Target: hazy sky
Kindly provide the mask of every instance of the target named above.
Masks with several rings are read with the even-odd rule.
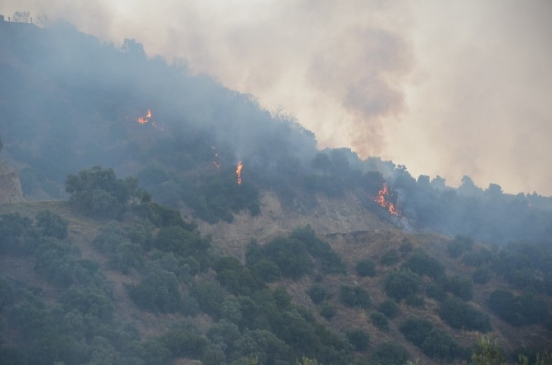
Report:
[[[470,175],[478,186],[487,187],[490,182],[499,183],[506,192],[536,192],[552,196],[552,1],[548,0],[453,0],[392,1],[374,0],[169,0],[165,1],[149,0],[1,0],[0,12],[8,16],[17,10],[30,10],[35,20],[46,13],[50,19],[64,18],[83,31],[119,45],[126,38],[134,38],[143,45],[149,56],[159,54],[169,59],[184,58],[193,71],[210,74],[230,88],[254,95],[263,107],[273,111],[280,107],[316,134],[320,147],[350,147],[362,157],[379,156],[407,166],[412,174],[442,175],[450,186],[458,185],[463,175]]]

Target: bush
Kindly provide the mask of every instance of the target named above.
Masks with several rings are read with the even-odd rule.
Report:
[[[411,317],[404,322],[400,327],[400,330],[408,341],[419,347],[420,347],[433,329],[433,324],[427,320],[419,318]]]
[[[381,303],[378,307],[378,311],[382,313],[388,317],[389,319],[393,319],[398,314],[399,308],[395,301],[390,299],[387,299]]]
[[[346,331],[346,336],[348,340],[353,346],[356,351],[364,351],[368,348],[369,338],[369,334],[361,329],[351,329]]]
[[[475,267],[479,267],[485,264],[489,264],[492,260],[492,253],[488,249],[482,248],[477,251],[468,253],[465,254],[462,260],[464,264],[468,266]]]
[[[425,302],[424,298],[418,295],[411,295],[405,299],[405,304],[410,307],[417,308],[424,308],[425,306]]]
[[[375,311],[370,314],[370,318],[373,325],[377,328],[382,331],[387,331],[388,329],[388,319],[383,313],[376,311]]]
[[[416,274],[409,270],[404,270],[391,272],[386,278],[384,283],[384,287],[386,294],[397,301],[399,301],[408,296],[417,294],[419,287],[421,281],[419,275]]]
[[[326,302],[321,305],[319,311],[320,315],[326,319],[326,320],[330,320],[334,317],[336,313],[336,309],[334,305]]]
[[[181,310],[181,295],[178,288],[178,280],[174,274],[167,271],[158,269],[143,278],[139,284],[127,287],[129,296],[136,306],[143,310],[153,312],[169,313]]]
[[[425,275],[430,277],[436,279],[443,277],[445,269],[443,265],[436,259],[420,251],[416,251],[412,256],[404,265],[405,268],[409,269],[413,272],[420,275]]]
[[[58,215],[48,210],[44,210],[37,213],[36,218],[36,226],[39,230],[43,237],[44,236],[53,237],[62,240],[66,238],[68,233],[68,222]]]
[[[538,323],[547,317],[548,311],[546,304],[541,301],[536,299],[534,295],[530,294],[525,294],[521,296],[514,296],[510,291],[499,289],[491,293],[488,303],[491,310],[503,320],[515,326],[523,326]]]
[[[445,289],[450,292],[454,295],[466,301],[472,300],[473,295],[473,286],[471,280],[467,278],[458,276],[453,276],[445,279]]]
[[[441,302],[447,298],[447,294],[445,290],[441,284],[432,284],[427,286],[426,291],[426,295],[429,297]]]
[[[388,266],[396,265],[394,264],[398,263],[400,258],[398,253],[396,249],[393,249],[386,251],[380,259],[380,263],[383,265]]]
[[[474,331],[487,332],[491,330],[491,323],[488,315],[476,309],[459,298],[451,297],[442,302],[439,312],[439,316],[448,324],[453,328]]]
[[[371,304],[370,297],[366,290],[358,286],[353,286],[343,285],[340,289],[340,299],[343,304],[350,307],[354,307],[369,308]]]
[[[104,169],[98,165],[81,171],[77,175],[69,174],[65,182],[66,192],[70,194],[70,201],[74,206],[88,214],[95,216],[109,218],[115,218],[120,216],[130,198],[138,193],[137,180],[132,178],[123,179],[117,179],[115,173],[112,168]]]
[[[433,329],[425,339],[421,346],[422,352],[428,356],[449,362],[456,358],[463,357],[465,353],[464,349],[447,333],[437,329]]]
[[[473,247],[474,241],[471,237],[459,235],[457,235],[454,239],[447,244],[447,249],[451,257],[456,258],[460,257],[464,252],[469,250]]]
[[[372,260],[368,258],[360,260],[356,263],[355,268],[358,275],[362,277],[368,277],[366,276],[372,277],[376,275],[376,263]]]
[[[489,268],[484,266],[480,267],[479,266],[473,274],[472,277],[473,282],[477,284],[487,284],[490,280],[491,276],[491,272]]]
[[[290,238],[296,239],[304,244],[310,254],[314,259],[317,269],[326,274],[346,274],[346,268],[339,255],[333,250],[329,244],[316,237],[315,233],[309,225],[305,227],[296,229],[291,235]]]
[[[315,284],[311,286],[311,287],[308,291],[309,296],[313,302],[313,303],[318,304],[325,300],[325,299],[329,297],[329,294],[326,288],[320,284]]]
[[[265,258],[274,262],[279,268],[283,276],[290,277],[294,279],[299,279],[312,270],[312,263],[305,245],[301,242],[295,239],[288,239],[280,237],[273,240],[266,245],[261,247],[261,252]]]
[[[210,281],[200,281],[193,284],[191,290],[191,294],[197,301],[201,310],[202,311],[210,316],[217,321],[221,317],[224,301],[227,294],[218,282]]]
[[[376,365],[404,365],[409,358],[409,354],[405,348],[399,344],[395,342],[387,342],[378,346],[374,353],[372,354],[371,359],[371,364]]]

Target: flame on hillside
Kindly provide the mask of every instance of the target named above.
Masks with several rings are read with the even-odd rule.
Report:
[[[243,167],[243,165],[241,161],[240,161],[237,166],[236,170],[237,178],[237,184],[240,185],[241,185],[242,181],[241,175],[241,171]]]
[[[392,215],[396,215],[398,217],[399,213],[395,208],[395,207],[393,203],[387,200],[389,196],[388,186],[385,182],[382,188],[382,189],[378,191],[378,195],[375,199],[375,202],[383,208],[384,208]]]
[[[147,112],[146,116],[140,117],[138,118],[137,122],[141,124],[147,124],[150,120],[152,118],[152,114],[150,109],[148,109]]]

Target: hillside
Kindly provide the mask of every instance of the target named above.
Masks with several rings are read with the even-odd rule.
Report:
[[[482,190],[467,175],[457,190],[440,178],[412,177],[406,167],[375,157],[362,160],[349,148],[317,150],[315,136],[288,116],[262,110],[251,96],[228,90],[206,75],[192,75],[183,61],[170,64],[160,57],[148,58],[138,42],[127,38],[121,46],[105,44],[63,22],[44,29],[31,24],[0,22],[0,132],[3,144],[4,180],[0,179],[0,208],[0,364],[255,364],[293,364],[304,357],[325,364],[403,364],[409,359],[431,364],[469,361],[482,333],[494,337],[509,356],[521,351],[528,354],[552,348],[552,198],[531,194],[506,195],[496,183]]]
[[[117,221],[96,216],[75,200],[68,201],[8,203],[0,205],[1,230],[0,272],[3,297],[3,356],[19,363],[54,360],[66,363],[105,363],[105,355],[124,363],[136,361],[135,355],[147,364],[188,363],[182,359],[200,359],[205,364],[240,363],[255,356],[263,363],[283,363],[305,355],[326,364],[355,363],[381,363],[382,352],[431,364],[468,358],[482,332],[497,338],[507,353],[541,351],[552,346],[550,312],[552,301],[551,249],[547,246],[521,244],[500,248],[473,243],[469,238],[459,237],[453,240],[440,235],[406,233],[390,226],[361,231],[318,235],[308,227],[268,239],[263,245],[249,243],[245,251],[245,266],[224,253],[232,249],[222,242],[213,244],[193,233],[196,227],[176,219],[178,212],[150,203],[131,203]],[[85,333],[80,341],[78,335],[62,349],[57,341],[70,329],[64,323],[71,317]],[[261,332],[282,349],[275,353],[258,342],[245,347],[238,341],[259,341]],[[54,342],[43,342],[45,326],[57,317],[61,320],[50,335]],[[268,322],[252,306],[261,304],[272,311]],[[34,311],[47,321],[29,327]],[[108,347],[101,341],[118,342],[118,348]],[[511,267],[512,260],[522,263],[522,267]],[[521,302],[508,304],[508,296]],[[228,331],[235,334],[229,339],[222,334]],[[285,328],[281,328],[284,322],[273,322],[287,317]],[[104,360],[95,358],[100,351]]]

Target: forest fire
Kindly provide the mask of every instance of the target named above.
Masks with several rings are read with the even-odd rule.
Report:
[[[378,191],[378,195],[375,199],[375,202],[382,207],[386,209],[390,214],[398,216],[400,214],[399,213],[395,208],[394,204],[391,202],[386,200],[386,197],[390,196],[389,195],[388,186],[385,182],[382,189]]]
[[[152,117],[152,114],[150,109],[148,109],[146,116],[137,118],[139,119],[136,121],[141,124],[147,124]]]
[[[236,170],[237,178],[237,184],[240,185],[241,185],[242,181],[241,175],[241,171],[243,167],[243,165],[241,161],[240,161],[237,166]]]

